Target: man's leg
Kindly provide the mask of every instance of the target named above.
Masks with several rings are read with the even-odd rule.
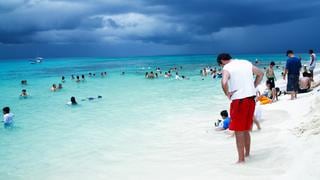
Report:
[[[251,141],[250,132],[248,131],[244,131],[244,142],[245,148],[244,146],[245,150],[245,155],[246,157],[250,155],[250,149]]]
[[[246,162],[245,161],[244,153],[245,147],[245,141],[244,132],[242,131],[235,131],[236,142],[238,154],[238,163]]]
[[[290,93],[291,95],[291,100],[294,100],[295,96],[295,95],[294,91]]]

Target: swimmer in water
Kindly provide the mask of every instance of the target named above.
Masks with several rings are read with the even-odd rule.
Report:
[[[8,107],[4,107],[3,110],[3,120],[4,126],[5,128],[10,127],[12,126],[13,122],[13,120],[14,114],[10,113],[10,108]]]
[[[56,92],[57,88],[56,84],[53,84],[50,90],[54,92],[55,90]]]
[[[97,98],[93,97],[88,97],[85,99],[80,100],[82,101],[86,101],[87,100],[91,101],[97,99],[101,99],[103,97],[100,95],[98,95]]]
[[[27,97],[28,95],[26,91],[26,89],[22,89],[22,91],[20,95],[22,97]]]
[[[63,88],[61,83],[58,84],[58,89],[61,90]]]
[[[76,105],[79,103],[77,103],[75,98],[73,95],[70,99],[70,101],[66,104],[69,105]]]

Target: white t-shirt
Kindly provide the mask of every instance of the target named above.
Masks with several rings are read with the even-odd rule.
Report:
[[[15,116],[11,113],[7,113],[9,114],[5,114],[3,117],[3,122],[6,124],[11,124],[13,121],[13,117]]]
[[[312,53],[310,57],[310,63],[312,62],[312,64],[309,64],[310,66],[310,70],[314,70],[316,65],[316,57],[315,53]],[[314,57],[314,61],[313,62],[312,61],[312,55]]]
[[[229,88],[229,92],[234,92],[230,100],[241,99],[248,97],[254,96],[256,95],[256,91],[254,85],[253,73],[252,69],[252,65],[249,61],[243,60],[231,60],[229,63],[224,66],[223,70],[228,71],[230,75],[230,79],[228,81]]]

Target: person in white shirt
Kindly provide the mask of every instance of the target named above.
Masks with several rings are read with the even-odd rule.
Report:
[[[8,107],[4,107],[3,110],[3,122],[5,127],[8,127],[12,125],[13,123],[13,119],[14,115],[11,113],[10,112],[10,108]]]
[[[251,128],[252,128],[255,105],[256,88],[261,81],[263,77],[264,73],[259,69],[248,61],[244,60],[235,60],[227,53],[223,53],[218,55],[217,60],[218,64],[223,67],[221,84],[224,92],[228,99],[232,100],[230,107],[230,117],[231,121],[228,129],[235,131],[236,144],[238,153],[238,163],[245,163],[245,157],[250,156],[250,146],[251,142],[250,133]],[[255,80],[254,79],[253,74],[256,75]]]
[[[309,52],[310,56],[309,69],[309,70],[311,74],[311,79],[313,82],[313,72],[316,66],[316,55],[312,49],[310,49]]]

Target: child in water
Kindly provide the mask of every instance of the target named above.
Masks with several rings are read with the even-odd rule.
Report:
[[[4,127],[8,127],[12,126],[13,122],[13,120],[14,114],[10,113],[10,108],[8,107],[4,107],[3,110],[3,119]]]

